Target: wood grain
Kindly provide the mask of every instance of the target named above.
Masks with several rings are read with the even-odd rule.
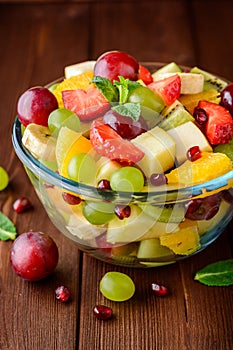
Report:
[[[230,258],[233,252],[232,223],[216,241],[202,252],[184,261],[164,267],[152,269],[131,269],[105,264],[79,251],[76,245],[60,234],[50,221],[34,191],[20,162],[15,154],[11,142],[11,131],[16,112],[16,105],[19,95],[30,86],[43,85],[63,75],[63,69],[66,65],[89,59],[95,59],[103,52],[113,49],[125,50],[141,61],[173,61],[186,65],[198,65],[233,81],[233,65],[232,18],[233,5],[232,1],[202,1],[196,0],[132,1],[20,1],[0,2],[0,109],[1,113],[0,136],[0,165],[6,168],[10,175],[10,184],[5,191],[0,192],[0,210],[13,220],[19,233],[32,229],[48,232],[55,240],[59,249],[60,259],[56,271],[50,278],[38,283],[25,282],[15,275],[9,264],[9,252],[12,242],[0,242],[0,350],[61,350],[65,349],[96,350],[169,350],[231,350],[233,342],[233,287],[207,287],[193,280],[195,272],[209,263]],[[132,299],[122,304],[106,300],[99,292],[99,282],[103,275],[112,269],[126,273],[135,281],[136,292]],[[100,322],[92,314],[93,305],[100,303],[113,307],[114,317],[107,322]],[[23,214],[15,214],[12,208],[13,201],[24,194],[33,201],[33,209]],[[60,284],[66,284],[72,291],[72,301],[66,305],[55,301],[54,289]],[[167,285],[171,293],[165,298],[157,298],[151,291],[152,281]]]

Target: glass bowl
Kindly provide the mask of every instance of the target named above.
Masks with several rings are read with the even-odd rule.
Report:
[[[149,188],[140,192],[118,192],[110,190],[98,190],[94,187],[73,181],[61,176],[36,159],[22,144],[22,128],[17,116],[13,126],[13,133],[12,138],[15,151],[24,166],[28,176],[49,217],[58,230],[78,245],[79,249],[100,260],[117,265],[133,267],[153,267],[170,264],[198,253],[211,244],[224,230],[233,216],[232,199],[233,170],[219,177],[207,182],[193,186],[182,188],[177,188],[166,185]],[[83,215],[83,207],[86,203],[92,208],[96,208],[105,215],[111,213],[113,207],[123,208],[129,206],[131,210],[131,216],[122,220],[115,216],[107,224],[93,224],[85,219]],[[63,192],[72,193],[82,199],[81,203],[74,205],[68,204],[63,198]],[[186,215],[190,204],[199,206],[199,216]],[[147,63],[146,65],[152,72],[165,64],[159,63]],[[203,209],[213,213],[206,218],[202,213]]]

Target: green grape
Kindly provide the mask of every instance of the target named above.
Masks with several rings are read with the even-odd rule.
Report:
[[[58,108],[50,113],[48,120],[48,126],[53,136],[57,137],[58,134],[61,127],[65,126],[75,131],[79,131],[80,127],[80,121],[78,117],[75,113],[70,110],[63,108]]]
[[[104,275],[100,282],[100,290],[104,297],[105,297],[110,300],[115,301],[124,301],[129,299],[134,295],[135,291],[135,287],[134,283],[131,278],[127,275],[123,273],[112,271],[113,272],[109,272]]]
[[[95,179],[96,175],[97,168],[96,163],[92,156],[86,153],[79,153],[72,157],[68,165],[68,174],[70,178],[71,179],[75,181],[84,183],[88,184],[92,184]]]
[[[0,191],[4,190],[7,186],[9,182],[9,177],[7,173],[4,168],[0,167]]]
[[[134,167],[127,166],[119,169],[112,173],[110,179],[110,185],[112,189],[116,191],[133,192],[137,192],[141,191],[144,185],[144,178],[142,172],[138,169]]]
[[[111,220],[115,217],[114,211],[114,207],[115,207],[112,203],[104,202],[86,202],[83,207],[82,212],[84,216],[91,224],[96,225],[101,225],[105,224]]]
[[[55,92],[54,91],[60,83],[55,83],[48,88],[51,92]]]

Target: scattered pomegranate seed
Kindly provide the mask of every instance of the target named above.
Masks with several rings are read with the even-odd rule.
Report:
[[[18,213],[20,213],[30,209],[31,207],[32,209],[32,205],[30,201],[27,197],[23,197],[18,199],[13,203],[13,209]]]
[[[187,159],[193,162],[194,161],[195,161],[200,158],[201,158],[201,151],[199,147],[200,146],[194,146],[190,148],[187,152]]]
[[[66,192],[62,192],[62,196],[65,202],[66,202],[71,205],[76,205],[80,204],[82,200],[81,199],[81,198],[72,194]]]
[[[111,190],[110,181],[106,179],[101,179],[103,180],[100,180],[97,186],[97,189],[102,190]]]
[[[56,296],[56,300],[57,299],[62,302],[66,302],[70,299],[71,295],[71,293],[69,289],[67,287],[63,286],[58,286],[60,287],[57,287],[55,291]]]
[[[206,123],[208,119],[208,117],[205,110],[202,108],[197,107],[194,109],[193,116],[198,124],[201,125],[207,124]]]
[[[106,320],[111,318],[113,313],[112,309],[109,307],[102,305],[97,305],[95,306],[94,306],[93,310],[93,314],[95,315],[97,319],[102,320]]]
[[[152,283],[152,285],[151,285],[153,293],[157,296],[166,296],[168,293],[168,288],[162,285],[156,284],[157,283]]]
[[[118,205],[116,205],[114,209],[115,214],[117,215],[119,219],[123,220],[124,218],[128,218],[131,214],[131,210],[130,206]]]
[[[166,178],[165,174],[157,174],[155,173],[150,176],[150,183],[154,186],[158,186],[162,185],[167,184],[167,176]]]

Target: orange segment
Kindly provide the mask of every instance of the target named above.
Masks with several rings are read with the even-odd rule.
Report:
[[[232,165],[231,161],[225,154],[219,153],[202,152],[202,157],[192,162],[188,160],[184,162],[181,166],[171,171],[170,173],[166,174],[167,179],[169,184],[174,184],[174,183],[178,184],[189,185],[200,183],[216,178],[226,173],[232,169]]]
[[[65,79],[57,86],[53,92],[56,98],[57,98],[58,104],[60,108],[64,107],[64,105],[62,99],[62,91],[65,90],[69,90],[82,89],[86,91],[93,87],[95,85],[90,83],[94,75],[92,71],[87,71],[75,76],[73,76],[67,79]]]
[[[220,95],[218,91],[214,89],[210,89],[210,90],[195,94],[188,94],[180,96],[179,100],[192,115],[193,113],[195,108],[200,100],[204,100],[216,103],[219,103],[220,101]]]

